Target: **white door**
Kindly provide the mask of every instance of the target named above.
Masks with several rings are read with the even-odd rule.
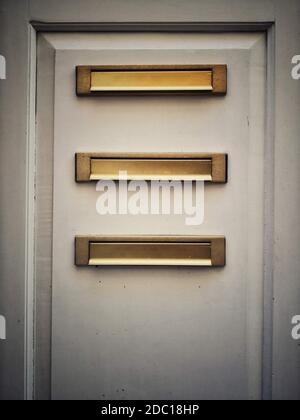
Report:
[[[264,145],[266,49],[265,35],[260,33],[192,34],[127,33],[119,34],[56,34],[40,35],[38,47],[38,130],[40,139],[50,118],[53,125],[53,166],[50,143],[41,142],[38,158],[39,180],[53,171],[53,218],[51,370],[52,399],[236,399],[261,397],[263,290],[263,225]],[[116,153],[155,152],[220,152],[228,154],[228,184],[205,184],[205,221],[199,226],[186,226],[184,215],[99,215],[96,210],[97,192],[95,183],[77,184],[74,179],[74,156],[76,152],[112,152]],[[75,267],[74,262],[74,236],[85,235],[134,235],[151,234],[174,235],[224,235],[226,239],[226,266],[222,268],[148,267]],[[176,96],[77,97],[75,93],[75,66],[80,65],[145,64],[208,64],[228,64],[228,91],[226,96]],[[54,113],[50,108],[45,86],[54,89]],[[48,52],[50,44],[55,56]],[[50,72],[52,62],[54,71]]]

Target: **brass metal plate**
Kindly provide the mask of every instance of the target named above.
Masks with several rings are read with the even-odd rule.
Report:
[[[218,94],[225,94],[227,90],[227,65],[130,65],[126,66],[122,65],[117,65],[113,66],[76,66],[76,92],[78,96],[87,96],[111,94],[155,94],[159,93],[166,94],[170,93],[185,94],[197,94],[201,93]]]
[[[212,71],[126,71],[122,72],[118,71],[111,71],[107,72],[103,71],[91,71],[91,91],[142,91],[148,90],[151,91],[190,91],[188,90],[210,91],[213,89],[212,82]]]
[[[81,182],[92,181],[102,179],[120,180],[120,172],[126,172],[129,180],[190,180],[194,181],[198,180],[223,183],[227,181],[227,154],[138,154],[134,155],[130,154],[117,154],[77,153],[75,159],[76,182]]]
[[[117,180],[119,177],[119,170],[126,171],[130,179],[138,179],[157,180],[170,179],[170,177],[174,180],[190,179],[194,180],[198,179],[211,181],[211,173],[212,163],[210,159],[186,160],[159,159],[161,160],[149,159],[145,160],[139,159],[132,160],[126,159],[121,160],[113,159],[95,159],[91,158],[91,173],[90,180],[107,179]]]
[[[203,237],[180,237],[147,236],[131,237],[112,237],[90,236],[77,236],[75,239],[75,264],[78,266],[101,266],[114,265],[148,266],[225,266],[225,238],[217,236]]]

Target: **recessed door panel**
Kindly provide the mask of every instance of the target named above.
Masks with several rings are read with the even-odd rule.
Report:
[[[265,64],[265,36],[258,33],[208,34],[144,33],[94,34],[48,34],[43,36],[56,52],[53,58],[54,78],[42,79],[54,88],[53,147],[53,201],[51,386],[53,399],[209,399],[258,398],[261,391],[261,365],[263,253],[263,225]],[[115,214],[101,215],[96,211],[100,192],[97,188],[102,169],[109,180],[115,178],[117,195],[119,191],[116,161],[111,161],[105,169],[95,158],[85,180],[94,174],[93,182],[76,182],[74,175],[75,153],[88,154],[92,152],[108,157],[147,154],[218,154],[228,157],[228,170],[221,182],[204,182],[204,217],[200,224],[187,224],[187,214]],[[96,66],[173,65],[227,64],[227,95],[150,95],[76,96],[76,66]],[[89,246],[90,267],[74,265],[74,238],[78,236],[98,237],[165,236],[226,237],[226,266],[165,266],[99,265],[105,259],[125,255],[119,242],[113,253],[100,241],[90,241]],[[195,170],[211,178],[211,161],[204,161],[203,166],[166,168],[175,175],[195,175]],[[187,250],[178,246],[177,251],[211,262],[211,247],[206,241],[201,249]],[[127,170],[138,175],[159,172],[151,160],[147,168],[128,162]],[[134,242],[135,254],[126,249],[126,258],[147,258],[147,254]],[[93,75],[93,85],[96,90],[104,82]],[[173,251],[166,245],[164,259],[173,258]],[[153,259],[158,256],[156,249],[151,248]],[[38,70],[44,65],[40,59]],[[151,179],[143,179],[147,186]]]

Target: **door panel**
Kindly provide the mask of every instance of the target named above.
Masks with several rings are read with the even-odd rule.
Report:
[[[232,399],[260,397],[261,379],[263,260],[264,114],[265,98],[265,38],[263,34],[136,34],[48,34],[42,36],[55,48],[54,87],[55,91],[54,110],[52,304],[52,342],[51,346],[52,398],[115,399]],[[205,218],[201,226],[186,226],[184,216],[100,216],[96,211],[96,201],[99,195],[93,183],[77,184],[74,179],[74,156],[76,152],[132,153],[165,152],[229,153],[229,183],[222,185],[205,185]],[[99,235],[131,235],[152,234],[175,235],[225,235],[227,243],[227,262],[224,268],[75,267],[74,262],[74,236],[79,235]],[[223,97],[194,96],[110,97],[75,97],[75,66],[80,65],[158,64],[207,64],[228,64],[228,94]]]

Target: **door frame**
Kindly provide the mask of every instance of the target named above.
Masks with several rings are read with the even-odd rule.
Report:
[[[34,399],[35,375],[34,369],[35,349],[35,206],[36,140],[35,136],[36,90],[36,37],[38,32],[120,31],[198,32],[251,31],[265,31],[267,35],[267,80],[265,164],[265,181],[264,216],[266,221],[264,236],[264,304],[263,386],[262,395],[264,399],[284,399],[300,397],[300,387],[297,369],[300,359],[298,346],[291,338],[291,316],[300,312],[299,305],[300,288],[297,277],[300,271],[296,250],[300,241],[300,229],[297,220],[299,198],[298,187],[300,179],[297,159],[299,155],[298,136],[300,129],[297,107],[300,103],[299,81],[293,81],[290,74],[292,57],[300,52],[298,26],[300,9],[298,0],[289,0],[290,8],[276,0],[251,1],[250,10],[245,0],[233,1],[224,9],[224,0],[216,0],[217,7],[211,8],[209,0],[184,2],[190,6],[187,14],[181,14],[178,9],[176,16],[187,16],[177,21],[168,17],[175,15],[167,0],[160,1],[160,8],[165,9],[167,18],[164,22],[160,21],[161,13],[149,12],[146,2],[134,12],[134,2],[128,0],[129,15],[115,5],[121,0],[113,0],[116,16],[110,8],[105,12],[91,0],[89,9],[85,0],[77,0],[71,11],[68,0],[56,0],[51,9],[34,0],[25,0],[22,5],[16,0],[3,0],[2,23],[0,31],[0,52],[7,60],[7,80],[0,82],[1,138],[1,162],[5,170],[0,192],[8,196],[2,219],[7,228],[2,228],[0,265],[3,278],[3,297],[0,301],[0,311],[6,315],[8,339],[3,343],[0,354],[5,361],[0,376],[0,398]],[[13,157],[17,168],[15,191],[19,195],[9,194],[5,185],[9,184],[11,175],[4,160],[4,155],[6,160]],[[20,67],[24,72],[19,83],[15,83]],[[12,108],[19,124],[10,118]],[[285,168],[281,161],[289,162],[289,167]],[[289,174],[291,178],[287,189],[286,181]],[[10,235],[16,246],[12,249]],[[91,21],[91,15],[96,19],[96,23]],[[293,113],[288,103],[294,106]],[[152,21],[144,21],[150,16]],[[179,5],[174,0],[174,7]],[[13,280],[10,273],[15,273]]]

